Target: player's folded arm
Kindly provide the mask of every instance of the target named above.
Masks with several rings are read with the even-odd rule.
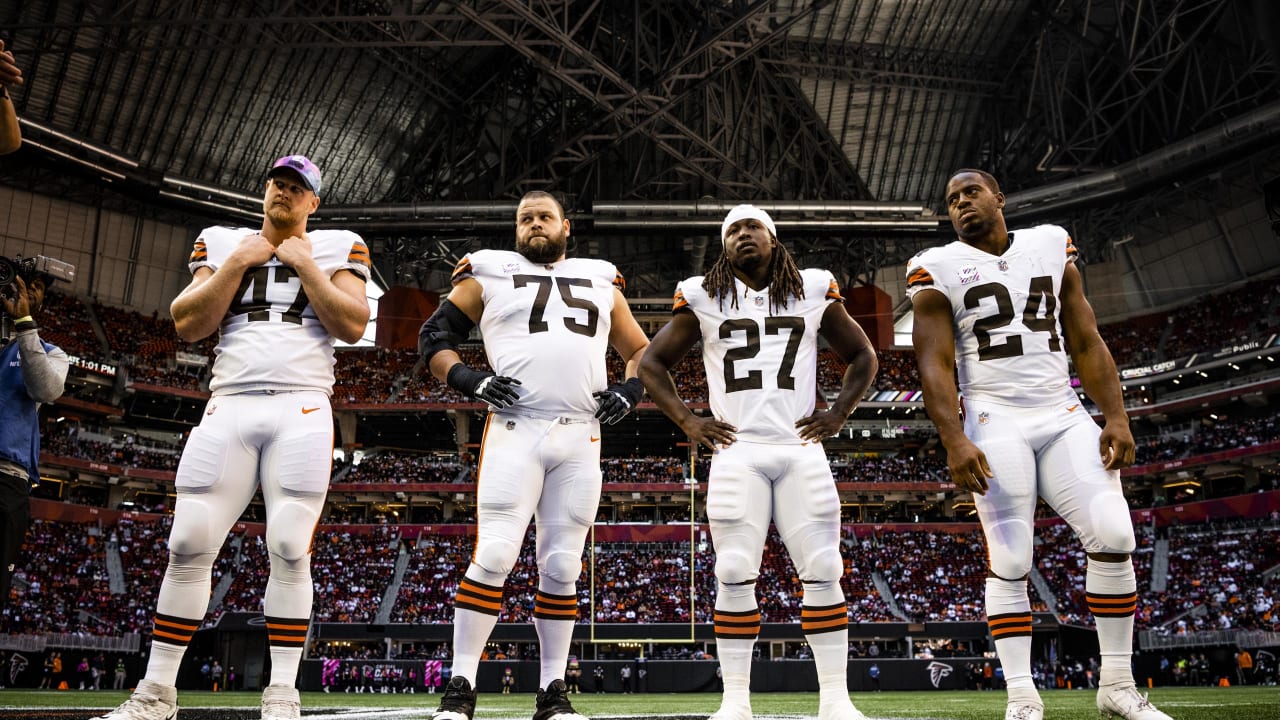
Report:
[[[459,344],[466,340],[476,323],[446,297],[422,326],[419,333],[418,348],[424,362],[429,365],[432,357],[443,350],[449,350],[456,353]]]

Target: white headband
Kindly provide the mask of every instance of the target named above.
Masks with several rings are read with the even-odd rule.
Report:
[[[745,219],[755,219],[763,223],[774,237],[777,237],[776,227],[772,219],[766,211],[749,204],[741,204],[732,208],[726,216],[722,224],[721,232],[722,244],[731,225]]]

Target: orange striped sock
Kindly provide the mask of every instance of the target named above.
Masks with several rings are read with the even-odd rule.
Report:
[[[716,610],[714,614],[714,633],[717,638],[738,639],[755,639],[759,633],[761,622],[759,607],[750,610],[738,611]]]
[[[533,614],[534,617],[542,619],[576,621],[578,600],[575,594],[562,595],[546,593],[540,590],[536,592]]]
[[[464,576],[459,585],[455,598],[455,607],[498,617],[502,608],[503,590],[502,586],[493,586],[477,582]]]
[[[188,646],[200,623],[200,618],[191,619],[157,613],[154,618],[153,637],[156,641],[183,647]]]
[[[1015,612],[991,615],[987,619],[993,639],[997,641],[1014,637],[1030,636],[1032,627],[1032,616],[1030,612]]]
[[[802,613],[801,618],[802,632],[806,635],[839,631],[847,628],[848,622],[847,604],[843,602],[822,606],[814,606],[802,605]]]
[[[1137,596],[1136,592],[1112,594],[1086,592],[1086,602],[1091,613],[1096,617],[1107,617],[1112,618],[1133,616],[1136,611]]]

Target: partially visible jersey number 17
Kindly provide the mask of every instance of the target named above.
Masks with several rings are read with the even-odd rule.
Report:
[[[282,303],[288,296],[281,298],[280,294],[289,290],[290,283],[297,278],[296,271],[288,266],[258,266],[244,273],[229,311],[230,316],[247,314],[249,322],[267,321],[271,320],[271,309],[275,303]],[[280,321],[296,324],[302,324],[302,315],[309,301],[299,281],[293,301],[280,315]],[[272,300],[268,299],[268,282],[273,285]],[[252,292],[247,302],[244,297],[251,286]]]

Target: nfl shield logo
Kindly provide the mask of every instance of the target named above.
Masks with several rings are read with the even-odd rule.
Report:
[[[997,265],[999,270],[1003,272],[1007,272],[1009,267],[1007,261],[1003,259],[999,259]]]
[[[762,296],[756,296],[754,299],[755,307],[763,307],[766,299]]]
[[[989,414],[984,411],[979,413],[978,420],[978,424],[983,425],[988,424],[989,420]]]
[[[507,421],[506,424],[506,429],[509,431],[514,429],[516,425],[517,424],[513,421]]]

